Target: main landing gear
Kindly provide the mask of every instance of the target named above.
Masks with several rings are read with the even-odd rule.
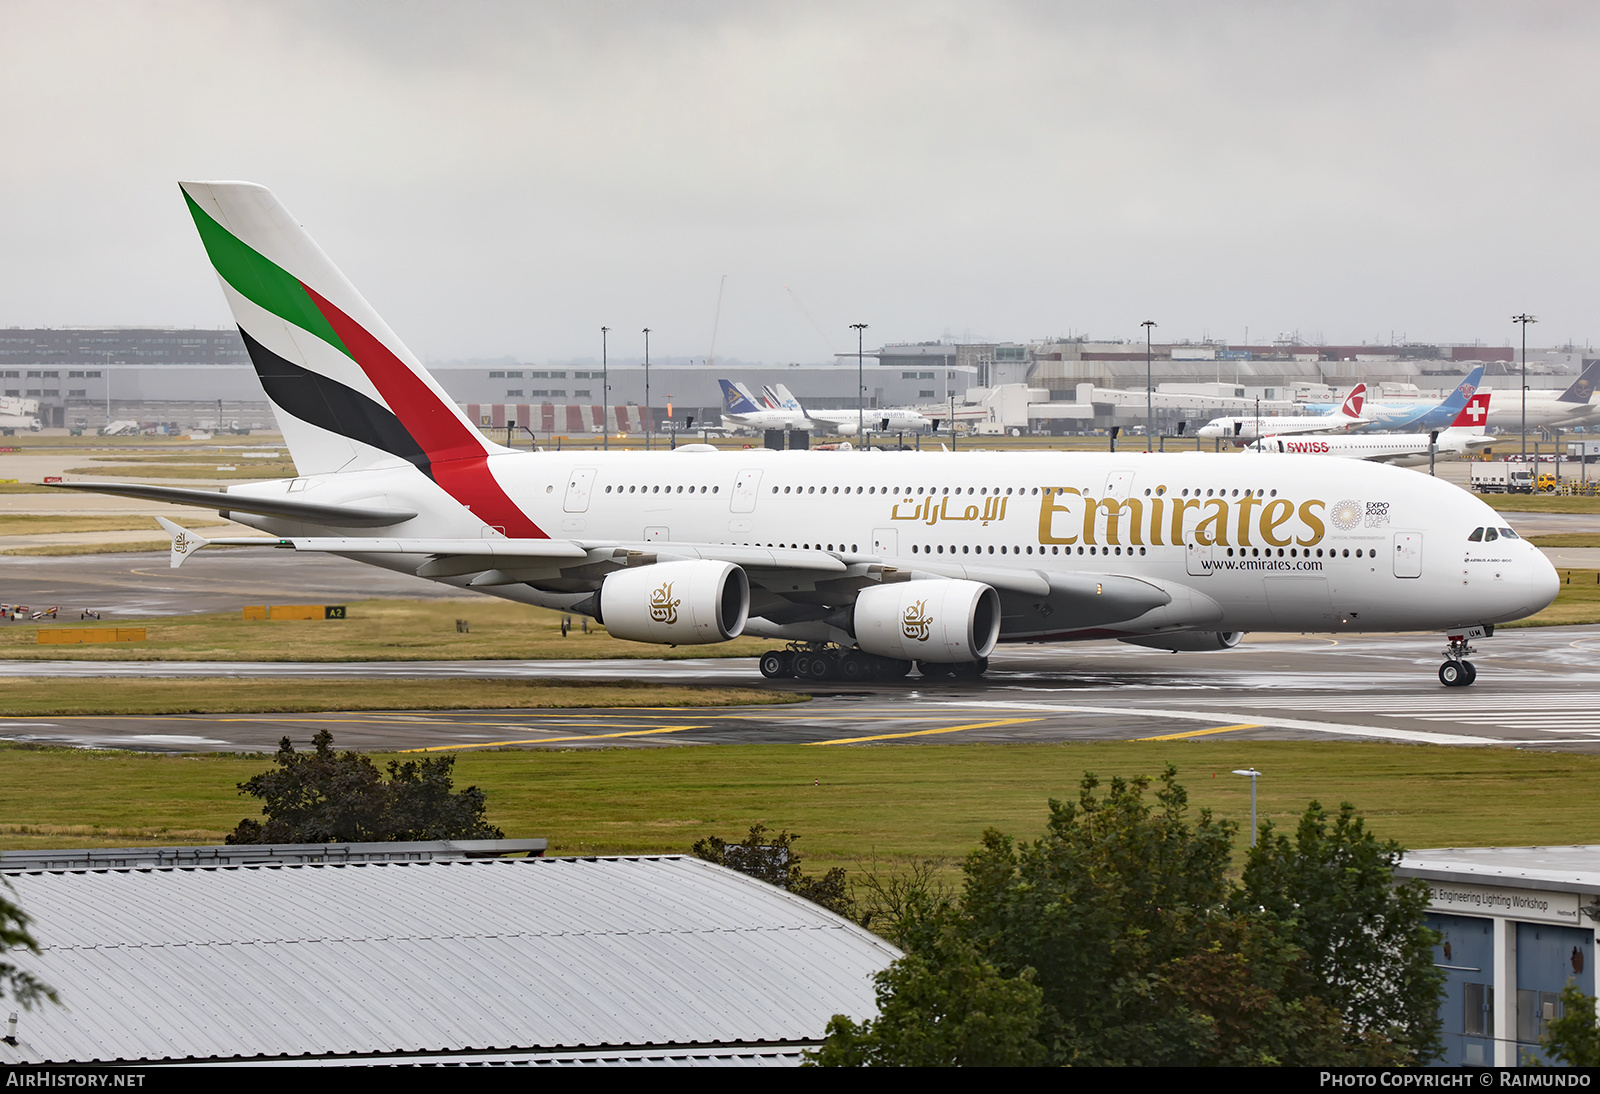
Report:
[[[911,661],[877,656],[857,650],[846,650],[839,648],[804,646],[766,652],[759,660],[760,672],[768,679],[794,678],[820,681],[871,682],[905,678],[915,666],[925,678],[938,677],[977,678],[987,670],[989,660],[951,664]]]
[[[1466,655],[1477,651],[1471,646],[1467,635],[1448,635],[1448,647],[1445,652],[1446,661],[1438,669],[1439,680],[1445,687],[1465,687],[1474,684],[1478,672],[1472,663],[1466,659]]]

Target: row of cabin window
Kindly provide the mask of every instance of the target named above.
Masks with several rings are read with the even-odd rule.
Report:
[[[686,492],[704,494],[708,492],[714,494],[719,493],[721,487],[715,486],[710,487],[702,486],[696,487],[692,486],[686,487],[680,485],[675,488],[671,485],[664,487],[658,485],[653,487],[647,486],[629,486],[625,489],[621,486],[615,486],[615,492],[619,494],[626,493],[682,493]],[[604,490],[608,494],[613,492],[613,487],[609,485]]]
[[[994,546],[976,547],[949,545],[948,554],[997,553]],[[944,545],[912,545],[912,554],[922,553],[927,554],[940,554],[947,553]],[[1097,553],[1123,555],[1123,547],[1101,547],[1089,546],[1086,553],[1093,556]],[[1035,554],[1034,546],[1013,546],[1009,549],[1011,554]],[[1249,556],[1244,548],[1238,548],[1238,557],[1262,557],[1262,548],[1249,549]],[[1301,552],[1296,548],[1289,548],[1286,557],[1313,557],[1310,548]],[[1376,550],[1357,549],[1354,557],[1376,557]],[[1328,549],[1327,557],[1340,557],[1340,552],[1336,549]],[[1061,553],[1059,546],[1050,546],[1049,554],[1056,555]],[[1007,546],[1001,546],[997,549],[1002,556],[1008,553]],[[1318,548],[1315,555],[1318,559],[1324,557],[1324,549]],[[1086,552],[1085,547],[1077,546],[1076,553],[1083,556]],[[1277,557],[1285,557],[1285,548],[1277,548]],[[1235,556],[1235,549],[1230,547],[1226,550],[1229,558]],[[1351,551],[1345,548],[1341,554],[1346,558],[1351,557]],[[1140,556],[1146,555],[1146,548],[1141,546],[1137,549]],[[1040,545],[1037,554],[1046,554],[1046,547]],[[1125,549],[1130,557],[1134,552],[1133,545]],[[1273,548],[1268,548],[1265,553],[1270,558],[1273,553]],[[1066,553],[1073,554],[1073,548],[1069,546]]]
[[[972,487],[961,488],[939,487],[911,487],[901,488],[849,486],[841,487],[837,486],[831,487],[824,486],[819,490],[824,494],[856,494],[906,496],[929,494],[975,494],[985,496],[992,493],[997,496],[1002,494],[1002,488]],[[817,487],[786,487],[771,486],[771,493],[815,494],[819,492]],[[1029,493],[1029,488],[1004,488],[1004,495]],[[1040,488],[1034,487],[1031,492],[1036,495]]]

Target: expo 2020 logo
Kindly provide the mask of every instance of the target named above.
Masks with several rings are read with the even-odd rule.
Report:
[[[1333,524],[1342,531],[1347,531],[1353,529],[1361,522],[1363,514],[1362,506],[1358,501],[1350,500],[1342,500],[1333,506],[1330,512],[1330,518]]]

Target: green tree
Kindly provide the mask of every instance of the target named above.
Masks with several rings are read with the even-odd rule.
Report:
[[[478,787],[452,791],[454,756],[389,763],[387,782],[368,756],[352,751],[334,752],[332,734],[323,729],[314,738],[311,753],[296,752],[288,736],[283,738],[273,760],[277,768],[259,774],[238,785],[239,792],[261,799],[265,823],[245,818],[225,840],[230,844],[349,842],[499,838],[504,834],[485,820],[486,796]]]
[[[1579,1067],[1600,1067],[1600,1027],[1597,1027],[1596,999],[1582,992],[1575,984],[1569,983],[1560,995],[1562,1014],[1548,1023],[1541,1045],[1550,1058],[1566,1066]]]
[[[1207,1039],[1206,1025],[1187,1008],[1175,1008],[1162,983],[1162,966],[1206,947],[1208,919],[1225,899],[1233,825],[1202,812],[1196,824],[1188,821],[1186,794],[1171,767],[1163,774],[1154,809],[1144,795],[1151,781],[1114,779],[1103,797],[1093,774],[1084,776],[1077,803],[1052,802],[1045,837],[1021,847],[992,829],[966,861],[963,912],[971,938],[1006,976],[1035,968],[1046,1006],[1043,1034],[1057,1062],[1084,1064],[1171,1064],[1195,1062],[1193,1046]]]
[[[43,1000],[59,1002],[55,991],[31,973],[20,968],[5,956],[9,951],[24,950],[37,955],[40,949],[29,931],[30,920],[20,907],[7,898],[6,893],[13,891],[8,883],[0,878],[0,998],[11,997],[26,1009]]]
[[[1191,821],[1185,793],[1169,767],[1150,802],[1148,779],[1114,780],[1104,795],[1094,775],[1085,775],[1076,804],[1052,801],[1044,837],[1022,845],[992,830],[965,862],[961,898],[940,904],[914,898],[895,923],[908,955],[879,980],[880,1017],[864,1024],[836,1018],[817,1063],[976,1061],[983,1052],[957,1052],[954,1033],[979,1014],[973,1037],[1008,1058],[1081,1065],[1349,1065],[1424,1060],[1437,1039],[1438,981],[1414,892],[1389,884],[1397,849],[1371,841],[1352,813],[1330,830],[1314,804],[1302,826],[1304,851],[1278,840],[1251,860],[1254,890],[1240,890],[1227,881],[1234,827],[1203,812]],[[1345,938],[1348,906],[1371,918],[1367,937]],[[1038,988],[1040,1009],[1030,1038],[1026,996],[1019,985]],[[1335,902],[1326,912],[1306,907],[1324,899]]]
[[[1293,841],[1263,824],[1257,846],[1250,851],[1236,905],[1263,912],[1276,921],[1279,935],[1303,952],[1304,994],[1315,994],[1343,1015],[1350,1044],[1364,1043],[1385,1062],[1421,1064],[1437,1057],[1442,1049],[1438,1003],[1444,976],[1433,964],[1434,933],[1425,926],[1429,890],[1420,880],[1396,885],[1392,874],[1404,851],[1396,842],[1378,842],[1347,802],[1332,819],[1318,802],[1312,802],[1302,817]]]
[[[798,837],[784,830],[768,840],[767,829],[762,823],[755,823],[741,843],[731,844],[714,835],[704,838],[693,844],[692,853],[698,858],[721,865],[777,886],[848,918],[853,918],[854,903],[848,891],[845,870],[835,867],[820,877],[806,874],[801,867],[801,857],[792,845]]]
[[[896,962],[875,976],[879,1017],[859,1023],[839,1014],[830,1021],[823,1046],[808,1055],[808,1063],[824,1066],[1029,1066],[1044,1062],[1047,1053],[1037,1037],[1042,1010],[1042,991],[1033,983],[1031,970],[1009,979],[981,957],[972,943],[950,928],[932,930],[925,948]]]

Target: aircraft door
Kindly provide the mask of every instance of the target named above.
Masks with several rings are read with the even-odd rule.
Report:
[[[596,472],[594,468],[579,468],[572,472],[567,485],[564,500],[564,511],[570,513],[579,513],[586,512],[589,501],[591,489]]]
[[[736,480],[730,502],[730,511],[736,513],[750,513],[754,511],[758,497],[759,486],[762,475],[762,470],[742,470]]]
[[[1421,577],[1422,555],[1422,537],[1420,533],[1395,533],[1393,537],[1393,573],[1398,578],[1417,578]]]
[[[1192,507],[1185,510],[1182,538],[1185,553],[1187,573],[1192,576],[1209,576],[1212,572],[1211,564],[1214,557],[1214,546],[1209,543],[1200,543],[1196,535],[1195,531],[1201,519],[1201,513]]]
[[[892,557],[898,555],[898,530],[893,528],[873,529],[873,553],[881,557]]]

